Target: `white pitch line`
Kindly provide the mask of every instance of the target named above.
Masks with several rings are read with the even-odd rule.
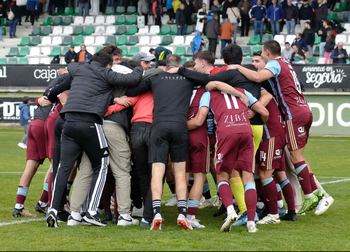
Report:
[[[337,179],[348,179],[348,177],[335,177],[331,176],[333,177],[327,176],[318,176],[315,178],[322,178]]]
[[[39,218],[25,219],[17,221],[6,222],[0,223],[0,226],[4,226],[18,224],[29,222],[37,221],[41,221],[46,219],[44,216],[43,218]]]
[[[323,182],[319,183],[321,184],[330,184],[337,183],[341,182],[350,181],[350,178],[346,179],[338,180],[333,181]]]
[[[330,139],[324,138],[326,139],[308,139],[308,141],[320,141],[335,142],[350,142],[350,138],[349,140],[337,139]]]
[[[0,174],[21,174],[24,172],[15,172],[3,171],[5,172],[0,172]],[[45,174],[48,172],[35,172],[38,173],[45,173]]]

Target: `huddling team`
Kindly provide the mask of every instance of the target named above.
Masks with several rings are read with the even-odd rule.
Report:
[[[111,44],[94,55],[88,63],[70,63],[67,69],[60,69],[58,78],[51,82],[42,96],[36,100],[38,106],[28,132],[27,164],[19,184],[13,216],[35,216],[23,207],[30,183],[38,168],[47,157],[52,162],[46,175],[43,193],[35,208],[37,212],[46,213],[47,227],[58,227],[58,222],[65,222],[69,225],[89,225],[106,226],[108,220],[120,226],[138,225],[139,221],[130,216],[142,217],[141,226],[150,226],[150,230],[160,230],[162,225],[161,204],[163,186],[165,179],[174,195],[167,205],[177,205],[179,214],[176,223],[186,230],[205,227],[196,217],[198,208],[213,207],[206,173],[211,172],[218,191],[219,207],[214,216],[227,212],[220,231],[229,232],[232,226],[247,225],[248,232],[257,232],[256,224],[269,224],[278,223],[282,220],[296,221],[299,215],[316,208],[315,214],[320,215],[328,209],[334,200],[320,185],[303,155],[312,122],[312,114],[302,93],[300,83],[294,70],[288,62],[280,57],[281,49],[278,42],[271,40],[264,43],[262,51],[254,53],[253,64],[255,68],[241,66],[242,50],[237,44],[230,44],[223,49],[222,53],[226,66],[214,67],[215,55],[207,50],[195,55],[194,62],[186,62],[183,67],[181,58],[174,54],[168,55],[165,62],[159,61],[156,68],[151,68],[150,62],[155,60],[153,55],[138,53],[130,60],[122,59],[121,49]],[[105,219],[100,218],[98,209],[104,209]],[[111,213],[111,198],[113,194],[114,218]],[[287,205],[288,211],[283,207],[282,192]],[[70,201],[69,194],[73,180],[74,185]],[[304,201],[301,196],[300,186],[304,194]]]

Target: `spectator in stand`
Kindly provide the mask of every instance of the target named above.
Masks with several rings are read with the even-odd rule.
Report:
[[[147,0],[139,0],[138,5],[138,12],[139,16],[144,16],[145,20],[145,25],[149,24],[148,23],[149,4],[148,4]]]
[[[250,18],[254,23],[254,35],[258,35],[258,31],[259,29],[260,37],[260,41],[262,41],[263,34],[263,30],[266,13],[266,8],[263,4],[262,6],[262,0],[257,0],[257,5],[254,5],[249,12],[249,16]]]
[[[322,27],[324,19],[325,20],[327,20],[328,12],[327,4],[323,2],[325,1],[323,0],[317,0],[319,6],[317,10],[316,25],[315,32],[318,32]]]
[[[36,13],[37,10],[39,5],[39,1],[37,0],[27,0],[27,4],[26,5],[30,15],[30,21],[32,26],[34,26],[34,22]]]
[[[305,64],[305,56],[303,52],[303,51],[298,49],[297,45],[293,45],[293,52],[291,56],[291,63],[294,64]]]
[[[222,50],[225,48],[226,44],[231,44],[234,37],[235,31],[236,33],[234,26],[231,24],[229,19],[226,19],[226,23],[225,21],[220,27],[221,43],[221,49],[220,54],[221,52],[221,58],[223,58],[222,55]]]
[[[179,8],[181,4],[181,0],[173,0],[172,4],[175,15],[176,14],[178,9],[179,9]]]
[[[336,3],[341,1],[339,0],[327,0],[327,5],[330,10],[333,11]]]
[[[83,17],[89,16],[89,8],[90,10],[89,3],[90,5],[89,0],[78,0],[79,12],[79,16],[85,16]],[[53,0],[49,0],[51,1]]]
[[[222,22],[225,23],[225,22],[228,17],[227,10],[229,6],[229,5],[233,5],[234,3],[234,1],[232,0],[226,0],[223,2],[222,15]]]
[[[338,44],[336,48],[332,50],[331,59],[334,61],[331,63],[346,63],[346,60],[350,58],[349,57],[346,50],[344,49],[343,48],[343,42],[338,42]]]
[[[232,3],[231,2],[229,6],[228,5],[227,12],[228,18],[234,27],[235,28],[234,39],[234,43],[236,43],[236,37],[238,29],[238,19],[242,18],[241,17],[239,9],[238,9],[233,1]],[[233,5],[232,4],[233,2]]]
[[[160,60],[164,60],[166,59],[168,55],[172,54],[172,51],[169,50],[164,47],[160,46],[159,46],[154,49],[155,48],[151,48],[149,51],[151,55],[152,54],[155,55],[156,63]]]
[[[177,30],[177,35],[185,35],[186,20],[185,7],[185,6],[182,2],[176,12],[176,16]]]
[[[221,14],[219,1],[218,0],[214,0],[213,3],[213,5],[211,7],[211,11],[214,12],[219,15]]]
[[[293,47],[293,45],[297,45],[299,51],[303,50],[301,49],[308,46],[307,45],[306,41],[302,38],[301,33],[297,33],[296,36],[296,37],[293,42],[292,45]]]
[[[11,2],[10,6],[10,10],[13,12],[14,16],[15,17],[11,20],[9,20],[10,30],[9,28],[10,38],[18,38],[15,36],[16,32],[16,27],[19,20],[19,8],[16,4],[16,2]]]
[[[204,46],[205,46],[205,42],[203,38],[202,38],[200,33],[198,29],[197,31],[196,29],[195,36],[191,42],[191,47],[193,54],[193,55],[197,54],[197,53],[202,51]]]
[[[284,20],[286,22],[287,28],[287,34],[290,35],[294,35],[295,33],[295,27],[298,16],[298,7],[297,7],[292,4],[292,0],[287,0],[287,7],[283,10],[285,11]]]
[[[311,6],[309,5],[308,0],[303,0],[303,3],[299,10],[299,16],[301,28],[301,32],[302,34],[305,28],[305,23],[307,22],[311,22],[311,21],[313,17],[313,10]]]
[[[160,0],[154,0],[152,7],[152,11],[154,15],[155,19],[155,25],[159,25],[161,28],[162,23],[161,22],[161,17],[163,14],[163,8],[162,1]]]
[[[332,31],[327,31],[326,43],[324,48],[325,52],[325,64],[329,63],[328,62],[329,57],[330,57],[333,50],[335,46],[335,37]]]
[[[197,19],[196,30],[199,30],[202,34],[203,30],[205,35],[205,33],[207,21],[207,14],[208,16],[206,5],[204,2],[202,5],[202,8],[198,10],[197,15]]]
[[[183,1],[183,3],[185,6],[186,21],[186,25],[192,25],[192,15],[194,12],[194,10],[192,0],[185,0],[187,1]]]
[[[266,17],[268,20],[268,22],[270,22],[273,35],[274,37],[277,33],[278,36],[280,33],[280,23],[282,20],[284,16],[284,11],[282,7],[282,6],[277,4],[277,0],[272,0],[272,5],[269,6]]]
[[[312,58],[313,56],[313,47],[315,39],[315,33],[313,29],[311,29],[311,23],[308,21],[309,22],[305,22],[305,28],[303,32],[303,37],[307,45],[308,50]]]
[[[249,12],[252,7],[252,3],[251,0],[241,0],[239,4],[238,5],[238,9],[240,9],[241,18],[242,22],[241,27],[241,37],[245,36],[249,36],[249,31],[250,23]]]
[[[167,14],[169,15],[169,19],[171,20],[175,19],[175,15],[174,10],[172,4],[173,1],[171,0],[166,0],[166,4]]]
[[[18,7],[19,11],[19,20],[18,25],[22,26],[20,25],[22,25],[22,20],[21,22],[22,17],[26,11],[26,4],[27,0],[17,0],[16,3]]]
[[[302,50],[303,54],[304,52],[305,59],[305,63],[308,64],[309,64],[309,61],[312,57],[310,53],[309,52],[308,48],[304,47]]]
[[[346,11],[348,14],[348,21],[350,24],[350,1],[347,1],[346,4]]]
[[[281,53],[281,57],[285,59],[286,58],[290,59],[293,52],[293,50],[290,45],[289,42],[285,42],[285,49],[283,49]]]
[[[327,20],[322,21],[323,27],[322,29],[318,31],[318,35],[322,36],[321,37],[321,42],[319,47],[320,49],[320,57],[324,57],[325,53],[325,46],[326,42],[327,34],[328,31],[332,31],[332,29],[329,25],[329,21]]]
[[[220,36],[220,24],[218,20],[218,15],[216,14],[212,14],[213,18],[212,20],[208,22],[207,27],[206,34],[207,32],[207,37],[209,41],[209,51],[213,52],[215,56],[216,54],[216,49],[218,41],[218,39]]]
[[[77,54],[74,50],[74,46],[70,46],[70,47],[69,51],[65,54],[65,62],[68,64],[72,62],[77,62],[78,60]]]
[[[78,62],[90,61],[88,60],[93,57],[92,56],[86,49],[86,46],[83,44],[80,45],[81,49],[77,54],[77,58]]]

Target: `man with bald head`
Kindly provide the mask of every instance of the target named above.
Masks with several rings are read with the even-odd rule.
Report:
[[[338,42],[337,46],[338,47],[332,50],[331,58],[333,61],[333,63],[346,63],[346,59],[349,59],[349,57],[346,50],[344,49],[343,48],[343,42]]]

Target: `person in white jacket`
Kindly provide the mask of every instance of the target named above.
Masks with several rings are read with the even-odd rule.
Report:
[[[205,3],[203,3],[202,6],[202,8],[198,10],[197,15],[196,31],[197,30],[201,31],[199,32],[204,32],[205,35],[205,30],[204,26],[205,28],[207,21],[207,16],[208,12],[206,7],[207,7]]]

